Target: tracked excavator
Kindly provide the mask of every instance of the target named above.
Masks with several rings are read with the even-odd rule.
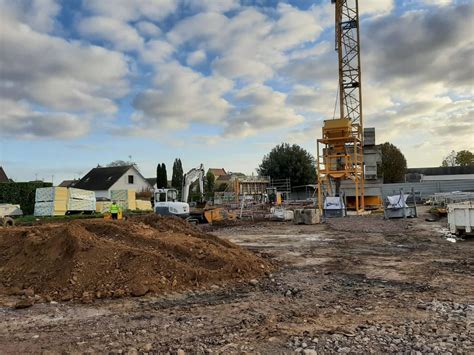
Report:
[[[203,163],[199,167],[189,170],[184,176],[181,197],[181,201],[178,200],[178,191],[175,189],[156,189],[154,196],[154,212],[161,215],[174,215],[185,219],[193,223],[211,223],[224,220],[235,219],[235,215],[229,213],[221,208],[207,206],[207,203],[204,199],[204,185],[205,173]],[[191,185],[197,180],[201,199],[197,202],[195,207],[191,208],[188,202],[189,198]]]

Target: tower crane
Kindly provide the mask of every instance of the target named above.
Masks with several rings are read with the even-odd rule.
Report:
[[[338,53],[339,75],[339,118],[325,120],[322,130],[322,138],[317,140],[318,201],[320,211],[324,211],[327,206],[327,200],[339,198],[341,210],[345,209],[342,198],[341,185],[341,180],[349,180],[353,182],[355,190],[355,204],[357,212],[364,211],[364,175],[363,142],[362,89],[361,80],[360,43],[358,0],[330,0],[335,6],[335,48]]]

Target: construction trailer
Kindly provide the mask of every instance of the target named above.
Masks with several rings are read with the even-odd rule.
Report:
[[[341,197],[341,182],[345,180],[350,181],[354,188],[355,208],[357,212],[362,212],[365,207],[364,193],[365,187],[363,141],[363,121],[360,52],[359,13],[357,0],[331,0],[335,7],[335,17],[336,49],[338,53],[339,75],[339,117],[324,121],[321,138],[317,140],[318,205],[321,211],[325,205],[323,197]]]

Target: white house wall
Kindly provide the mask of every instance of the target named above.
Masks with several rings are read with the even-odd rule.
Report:
[[[109,191],[107,190],[102,190],[100,191],[94,191],[96,199],[101,198],[109,198]]]
[[[119,178],[109,189],[107,198],[110,198],[110,190],[133,190],[137,192],[140,192],[151,188],[150,184],[133,168],[130,168],[126,173]],[[129,185],[128,180],[128,176],[133,174],[134,179],[134,183]]]

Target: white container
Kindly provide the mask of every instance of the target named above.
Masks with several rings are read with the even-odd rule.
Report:
[[[473,231],[474,221],[474,206],[473,202],[465,202],[461,203],[448,204],[448,225],[451,233],[457,233],[461,232],[470,233]]]

